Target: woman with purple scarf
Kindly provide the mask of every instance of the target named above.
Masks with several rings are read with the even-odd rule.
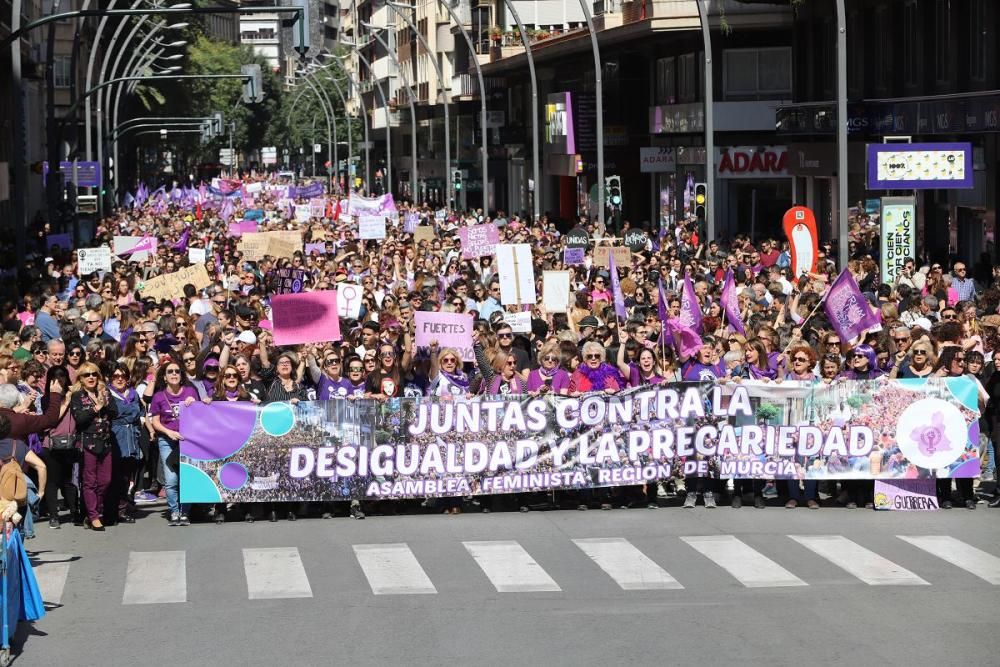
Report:
[[[470,378],[462,369],[461,354],[455,349],[449,347],[439,351],[438,341],[430,341],[430,366],[428,377],[430,383],[428,391],[429,395],[441,397],[461,397],[469,394]]]
[[[570,378],[568,373],[560,367],[561,357],[558,341],[553,340],[544,344],[540,349],[537,356],[539,367],[530,371],[527,380],[527,391],[532,394],[553,393],[563,395],[569,392]]]
[[[599,391],[614,393],[625,387],[625,380],[614,366],[605,361],[605,348],[599,343],[591,341],[584,344],[581,354],[583,362],[579,365],[570,378],[569,393],[574,394]]]

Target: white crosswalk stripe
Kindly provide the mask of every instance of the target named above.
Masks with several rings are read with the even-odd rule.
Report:
[[[949,536],[904,536],[900,535],[899,538],[958,567],[967,571],[994,585],[1000,585],[1000,559],[982,550]]]
[[[560,587],[517,541],[473,541],[462,543],[479,566],[490,580],[498,592],[530,592],[561,591]]]
[[[750,588],[765,587],[808,586],[808,584],[772,560],[730,534],[729,535],[699,536],[681,537],[682,540],[727,571],[745,586]]]
[[[55,605],[61,604],[73,556],[69,554],[45,553],[33,557],[36,563],[33,569],[44,602]]]
[[[576,539],[572,541],[624,590],[683,589],[682,585],[668,573],[628,541],[622,538],[594,538],[590,539]]]
[[[436,588],[410,549],[407,544],[362,544],[353,546],[354,552],[374,594],[379,595],[410,594],[437,594]]]
[[[126,605],[186,602],[187,598],[186,571],[186,555],[184,551],[159,551],[155,552],[130,552],[122,601]]]
[[[790,534],[790,538],[831,562],[869,585],[929,585],[929,583],[910,571],[870,550],[840,535],[798,536]]]
[[[786,535],[805,549],[774,547],[774,559],[733,534],[669,538],[692,547],[685,557],[667,544],[666,551],[638,545],[623,537],[579,538],[558,537],[545,545],[545,569],[519,541],[463,541],[463,558],[471,558],[489,582],[469,563],[454,571],[477,580],[501,593],[560,592],[574,578],[585,576],[609,577],[622,591],[696,591],[712,584],[717,566],[732,576],[723,580],[751,588],[811,586],[801,571],[819,578],[812,585],[853,585],[856,579],[870,586],[927,586],[941,582],[934,578],[955,567],[993,585],[1000,585],[1000,553],[987,551],[947,535],[899,535],[894,547],[885,544],[883,553],[899,559],[898,563],[842,535]],[[452,559],[457,544],[444,545],[421,542],[415,545],[400,543],[351,545],[360,568],[348,568],[340,582],[348,591],[367,586],[374,595],[438,594],[438,585],[430,576],[442,570],[424,570],[425,564],[447,552]],[[147,551],[124,552],[111,570],[124,575],[121,605],[179,604],[188,601],[188,567],[196,577],[202,575],[205,558],[237,560],[239,552]],[[246,589],[249,600],[312,598],[314,594],[298,547],[242,549]],[[65,604],[66,591],[89,590],[94,563],[84,556],[44,552],[31,556],[42,597],[49,606]],[[920,575],[902,566],[908,549],[924,559]],[[831,577],[819,573],[831,571],[830,563],[849,575]],[[459,582],[449,581],[448,593],[466,589]],[[239,569],[222,562],[223,567],[238,581]],[[314,562],[315,576],[323,576],[322,562]],[[665,567],[682,573],[680,582]],[[568,589],[570,594],[578,593],[579,582]]]
[[[276,548],[243,548],[244,566],[249,599],[311,598],[313,594],[297,548],[293,547],[280,547]]]

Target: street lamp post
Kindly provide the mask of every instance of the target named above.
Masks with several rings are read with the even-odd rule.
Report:
[[[416,12],[416,6],[400,4],[387,0],[388,6],[395,10],[396,15],[400,16],[408,25],[425,51],[437,74],[444,112],[445,148],[445,170],[446,182],[445,201],[446,205],[450,202],[453,195],[453,186],[450,139],[451,137],[449,107],[449,99],[445,92],[447,88],[442,69],[429,44],[417,27],[415,21],[399,9],[408,9]]]
[[[525,48],[531,85],[533,175],[534,183],[533,198],[533,209],[534,219],[536,223],[540,217],[541,206],[540,197],[541,190],[540,171],[539,138],[538,123],[539,119],[538,104],[538,88],[534,60],[529,39],[523,24],[513,2],[509,0],[504,0],[506,6],[514,19],[519,31],[520,36]]]
[[[378,94],[381,100],[383,109],[386,126],[385,130],[386,152],[386,175],[388,187],[387,190],[391,192],[392,178],[391,139],[391,122],[390,113],[385,95],[380,85],[375,85],[374,89]],[[355,49],[355,53],[361,62],[363,62],[368,69],[370,76],[374,77],[374,72],[370,62],[361,54],[360,50],[356,45],[342,41],[342,43]]]
[[[417,197],[418,179],[417,154],[417,140],[416,136],[417,128],[412,88],[408,85],[397,88],[401,91],[405,86],[408,103],[410,108],[411,124],[411,199],[415,202]],[[403,69],[397,55],[379,35],[379,31],[386,28],[366,23],[361,23],[366,27],[373,38],[386,49],[387,53],[395,64],[397,69],[400,73],[401,79],[406,80],[402,75]]]
[[[465,39],[469,51],[469,55],[476,69],[480,91],[481,107],[480,111],[481,119],[482,182],[483,204],[484,212],[488,213],[489,207],[488,189],[489,185],[488,174],[488,142],[487,119],[487,93],[481,67],[471,37],[458,16],[450,4],[449,0],[439,0],[438,4],[445,8],[450,17]],[[582,4],[587,0],[580,0]]]
[[[836,0],[837,22],[837,129],[837,149],[838,217],[837,226],[839,270],[845,270],[849,258],[848,247],[848,142],[847,87],[847,33],[844,0]]]
[[[325,116],[327,128],[327,158],[331,163],[337,161],[335,138],[337,132],[335,114],[329,99],[325,95],[322,91],[320,86],[317,86],[311,79],[308,72],[301,70],[297,72],[303,75],[303,80],[316,95]],[[331,176],[328,173],[328,182]]]
[[[371,181],[370,158],[370,145],[368,119],[370,110],[365,105],[364,96],[361,94],[358,82],[350,72],[346,68],[342,68],[342,71],[355,91],[362,110],[365,116],[365,120],[363,124],[365,147],[365,183],[369,185]],[[334,81],[335,85],[337,85],[334,77],[328,77],[328,80]],[[334,54],[328,54],[330,57]],[[344,99],[342,94],[342,101]]]
[[[595,72],[596,122],[597,184],[598,204],[598,217],[601,228],[605,228],[604,162],[603,111],[602,65],[597,37],[594,27],[590,10],[587,5],[587,0],[578,0],[586,21],[591,41]]]
[[[715,171],[714,114],[714,89],[711,29],[709,21],[707,0],[698,0],[697,4],[703,37],[705,90],[704,95],[704,130],[706,178],[705,227],[705,241],[714,240],[716,234],[714,213]]]

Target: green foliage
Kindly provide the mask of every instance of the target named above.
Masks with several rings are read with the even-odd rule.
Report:
[[[764,422],[768,422],[777,418],[780,414],[780,408],[774,404],[766,403],[762,403],[756,408],[756,418]]]

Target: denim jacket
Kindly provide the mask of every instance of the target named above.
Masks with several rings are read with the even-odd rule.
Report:
[[[117,407],[117,415],[112,422],[111,428],[114,439],[118,446],[121,457],[142,458],[140,445],[141,427],[140,420],[143,412],[141,399],[131,390],[131,400],[126,400],[127,395],[119,395],[116,390],[109,391]]]

